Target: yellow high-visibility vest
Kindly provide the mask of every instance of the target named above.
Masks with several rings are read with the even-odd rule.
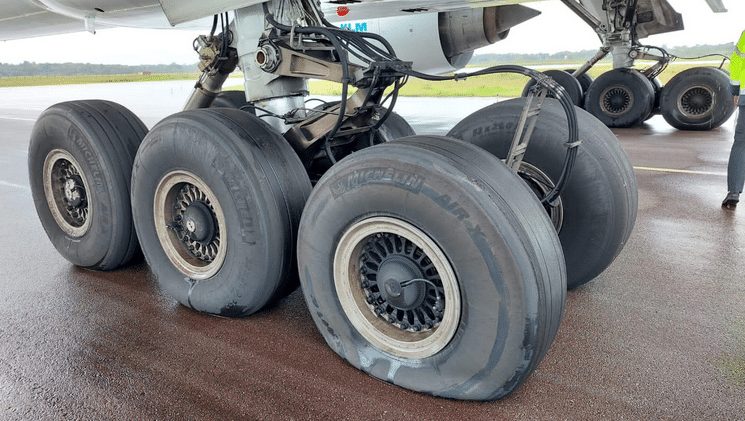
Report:
[[[743,31],[731,57],[730,68],[730,76],[733,85],[738,85],[745,88],[745,31]]]

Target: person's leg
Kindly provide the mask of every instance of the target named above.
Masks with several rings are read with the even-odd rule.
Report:
[[[733,209],[739,201],[739,195],[742,191],[745,183],[745,103],[741,103],[739,107],[733,146],[731,150],[728,167],[728,194],[723,203],[723,207]]]

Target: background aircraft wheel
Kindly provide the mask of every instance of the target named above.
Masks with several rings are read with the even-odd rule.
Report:
[[[567,71],[553,69],[555,70],[548,70],[544,72],[546,75],[551,77],[566,90],[570,98],[575,105],[581,105],[583,101],[583,96],[584,92],[578,79],[574,78],[571,74],[566,72]],[[535,81],[531,79],[526,85],[522,94],[523,97],[527,96],[529,89],[535,85]]]
[[[379,129],[378,134],[383,142],[390,142],[397,139],[415,135],[416,133],[409,123],[404,118],[394,111]]]
[[[144,141],[138,153],[133,174],[133,205],[135,222],[144,254],[161,287],[182,304],[199,311],[226,316],[244,316],[253,313],[292,290],[297,279],[294,248],[301,212],[311,187],[301,162],[280,134],[256,117],[241,111],[223,108],[187,111],[168,117],[154,127]]]
[[[660,114],[660,104],[663,87],[661,83],[658,78],[653,78],[655,79],[650,79],[654,90],[655,98],[654,105],[652,111],[648,117],[644,120],[647,121],[656,115]]]
[[[583,93],[586,93],[593,81],[593,78],[587,73],[585,73],[575,78],[579,81],[583,91]],[[577,70],[575,69],[566,69],[565,71],[570,74],[572,74]]]
[[[631,69],[616,69],[605,73],[595,80],[586,94],[584,108],[601,121],[607,126],[621,128],[637,126],[646,120],[653,110],[655,98],[654,88],[651,82],[637,70]]]
[[[528,188],[499,161],[474,146],[453,139],[420,136],[376,146],[354,154],[334,166],[314,189],[304,212],[299,235],[298,249],[302,288],[312,316],[329,346],[352,365],[378,378],[412,390],[450,398],[480,400],[498,399],[510,393],[534,370],[552,342],[561,320],[565,291],[565,270],[559,242],[543,209]]]
[[[662,94],[663,88],[662,84],[658,78],[655,78],[650,81],[652,82],[655,94],[655,100],[653,110],[653,114],[659,114]]]
[[[701,67],[686,70],[673,77],[668,83],[663,91],[661,99],[661,112],[666,121],[672,126],[681,130],[709,130],[719,127],[731,117],[734,112],[735,108],[730,91],[729,78],[725,72],[716,68]]]
[[[626,155],[617,139],[609,129],[585,111],[578,109],[579,138],[584,141],[580,147],[573,172],[565,187],[559,206],[547,210],[558,231],[566,261],[568,287],[574,288],[591,281],[606,269],[623,249],[635,223],[638,201],[635,175]],[[553,188],[562,171],[566,148],[564,144],[568,138],[566,116],[557,100],[547,100],[541,111],[520,174],[534,192],[542,196]],[[515,132],[515,124],[524,106],[525,99],[515,99],[498,103],[476,112],[458,124],[448,135],[479,146],[500,158],[506,157]]]
[[[97,270],[113,270],[128,263],[137,251],[137,240],[131,215],[130,196],[130,181],[133,163],[138,146],[147,133],[147,128],[133,113],[118,104],[97,100],[88,100],[61,103],[54,105],[42,113],[35,125],[31,136],[28,160],[31,190],[39,218],[50,240],[61,255],[75,265]]]

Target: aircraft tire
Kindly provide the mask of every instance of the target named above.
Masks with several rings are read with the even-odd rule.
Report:
[[[625,128],[639,125],[644,122],[654,109],[655,93],[653,84],[648,79],[635,69],[615,69],[601,75],[591,85],[585,96],[584,108],[610,128]]]
[[[295,252],[296,233],[303,207],[312,187],[301,161],[281,135],[257,117],[238,110],[219,108],[187,111],[168,117],[155,126],[144,140],[134,166],[132,196],[134,218],[144,255],[161,288],[182,304],[197,311],[229,317],[247,316],[283,297],[298,285]]]
[[[579,81],[583,91],[585,94],[593,82],[593,78],[587,73],[585,73],[575,78]],[[575,69],[566,69],[565,71],[570,74],[572,74],[577,70]]]
[[[665,87],[661,96],[661,112],[666,121],[672,126],[680,130],[702,131],[718,128],[728,120],[734,112],[735,108],[730,91],[729,75],[718,68],[700,67],[686,70],[673,77]]]
[[[130,195],[130,181],[132,166],[138,146],[147,133],[147,127],[130,111],[118,104],[99,100],[85,100],[56,104],[44,111],[38,119],[32,132],[28,156],[30,185],[36,209],[42,225],[54,246],[63,257],[75,265],[89,269],[105,271],[114,270],[125,265],[137,254],[138,245],[131,214]]]
[[[256,111],[255,108],[251,107],[249,102],[247,102],[244,91],[223,91],[218,93],[209,108],[226,108],[239,109],[252,115],[256,115]]]
[[[565,89],[570,98],[575,105],[582,105],[584,92],[581,85],[580,81],[569,73],[562,70],[551,69],[543,73],[552,78]],[[522,94],[523,98],[527,96],[529,90],[537,83],[531,79],[524,88]]]
[[[609,129],[588,113],[578,108],[579,137],[582,141],[573,170],[562,194],[560,207],[546,209],[559,234],[567,266],[567,284],[570,290],[593,280],[611,264],[626,244],[635,223],[638,204],[637,184],[633,169],[617,138]],[[544,104],[529,145],[520,174],[535,193],[542,197],[555,186],[562,172],[568,136],[566,117],[557,100],[547,100]],[[525,99],[515,99],[498,103],[476,112],[459,123],[448,135],[479,146],[499,158],[506,158],[512,141],[517,120],[522,112]]]
[[[380,128],[378,133],[385,142],[389,142],[406,137],[416,135],[416,133],[410,124],[400,115],[394,111],[391,114]]]
[[[315,323],[329,346],[350,364],[379,379],[415,391],[450,398],[472,400],[494,400],[513,392],[536,367],[552,343],[562,316],[565,294],[565,271],[560,244],[543,209],[529,189],[498,160],[473,145],[443,137],[415,136],[365,149],[342,160],[325,175],[314,190],[306,206],[301,223],[298,246],[302,290]]]
[[[652,112],[651,111],[650,115],[644,120],[647,121],[656,115],[660,114],[660,104],[663,87],[659,79],[655,78],[650,80],[653,86],[655,95],[655,100]]]

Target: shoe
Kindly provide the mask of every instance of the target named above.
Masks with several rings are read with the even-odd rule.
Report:
[[[739,198],[740,194],[738,193],[733,193],[729,192],[722,204],[722,208],[730,210],[735,210],[739,201]]]

